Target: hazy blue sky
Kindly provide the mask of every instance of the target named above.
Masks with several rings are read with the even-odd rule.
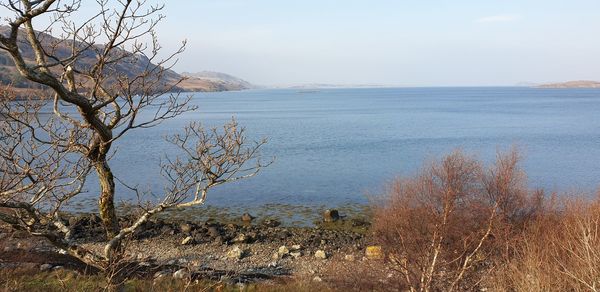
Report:
[[[259,84],[302,83],[308,82],[343,83],[372,83],[406,85],[510,85],[520,82],[541,82],[580,79],[600,79],[600,1],[596,0],[489,0],[415,1],[387,0],[314,0],[292,1],[270,0],[202,0],[198,1],[168,1],[166,9],[167,19],[160,30],[164,43],[186,38],[189,42],[188,49],[177,69],[191,71],[206,69],[227,72]]]
[[[193,71],[210,70],[226,72],[263,85],[307,83],[341,83],[348,84],[365,83],[412,86],[445,85],[511,85],[521,82],[542,82],[587,79],[600,80],[600,0],[451,0],[443,1],[363,0],[312,0],[294,1],[272,0],[206,0],[184,1],[166,1],[165,13],[167,18],[158,30],[162,43],[166,49],[174,49],[180,40],[188,39],[188,48],[175,69],[179,71]]]

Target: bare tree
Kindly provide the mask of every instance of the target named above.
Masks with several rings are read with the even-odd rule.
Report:
[[[113,142],[132,129],[150,127],[194,108],[188,105],[189,97],[181,98],[176,93],[167,98],[162,96],[173,90],[180,80],[170,84],[162,82],[178,54],[182,52],[183,48],[165,58],[159,58],[160,48],[153,29],[163,17],[159,13],[163,6],[151,6],[146,9],[146,1],[119,1],[116,8],[109,7],[109,1],[98,0],[98,14],[78,25],[71,17],[80,7],[82,1],[9,1],[2,2],[3,6],[15,14],[8,20],[9,30],[8,35],[0,35],[0,48],[9,53],[13,60],[19,73],[26,79],[49,87],[54,93],[54,114],[74,128],[79,128],[89,132],[88,140],[71,149],[87,157],[98,176],[101,188],[99,199],[100,214],[109,239],[118,233],[119,228],[114,207],[115,180],[107,159]],[[34,19],[42,16],[52,17],[50,25],[42,29],[34,29]],[[138,72],[123,72],[118,70],[119,65],[126,62],[142,67]],[[77,116],[70,116],[62,111],[61,103],[77,109]],[[33,51],[35,64],[27,63],[23,51]],[[144,110],[154,111],[150,118],[142,119],[139,113]],[[49,38],[54,29],[61,29],[59,38]],[[83,56],[94,55],[94,62],[85,62]],[[150,38],[150,46],[145,43]]]
[[[2,133],[0,143],[0,206],[14,210],[14,214],[0,213],[0,219],[16,227],[47,239],[90,264],[100,266],[109,261],[123,240],[152,216],[165,210],[203,204],[210,188],[228,182],[253,176],[264,166],[258,158],[263,141],[250,145],[243,130],[233,121],[223,128],[207,131],[198,124],[191,124],[182,134],[171,137],[169,141],[180,147],[185,156],[169,160],[161,167],[169,183],[162,202],[143,211],[141,216],[130,226],[123,228],[119,225],[115,208],[115,177],[110,167],[111,145],[133,129],[148,128],[196,108],[189,104],[190,98],[173,93],[181,80],[170,69],[175,63],[185,44],[172,54],[162,54],[154,29],[163,17],[160,13],[164,6],[153,6],[144,1],[121,0],[117,1],[97,0],[98,13],[78,23],[75,16],[82,3],[78,0],[62,1],[58,0],[7,0],[0,4],[14,14],[9,18],[6,33],[0,33],[0,49],[9,53],[20,75],[31,82],[45,86],[52,97],[49,106],[46,100],[18,100],[5,88],[0,101],[0,129]],[[69,228],[62,223],[59,214],[65,204],[80,193],[89,173],[95,171],[99,183],[98,208],[107,239],[104,254],[94,254],[71,241]],[[42,28],[33,27],[38,18],[50,17],[50,25]],[[53,113],[48,116],[40,114],[43,107],[48,105]],[[133,69],[128,71],[120,69],[124,64]]]

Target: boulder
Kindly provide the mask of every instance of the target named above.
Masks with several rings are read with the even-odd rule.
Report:
[[[242,222],[246,223],[250,223],[255,217],[254,217],[248,213],[244,213],[241,217]]]
[[[340,216],[338,210],[333,209],[329,209],[323,212],[323,221],[326,222],[334,222],[340,219]]]

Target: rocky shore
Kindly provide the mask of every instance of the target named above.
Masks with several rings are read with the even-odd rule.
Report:
[[[318,282],[328,265],[333,262],[363,260],[368,244],[367,228],[370,222],[356,218],[343,218],[334,210],[324,212],[322,222],[310,227],[282,226],[278,219],[254,218],[246,213],[236,222],[224,223],[213,219],[198,221],[173,221],[158,219],[150,221],[137,231],[127,243],[127,251],[123,261],[136,277],[151,278],[171,277],[176,278],[203,279],[243,283],[275,279],[279,277],[309,277]],[[30,267],[42,270],[59,269],[70,269],[85,273],[95,273],[91,269],[75,259],[65,255],[42,240],[33,240],[27,233],[11,231],[6,227],[0,227],[0,268]],[[82,214],[68,218],[73,238],[83,244],[86,248],[100,250],[105,240],[99,218],[94,214]],[[120,220],[125,225],[134,219],[125,217]]]

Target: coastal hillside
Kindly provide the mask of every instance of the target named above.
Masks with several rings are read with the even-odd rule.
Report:
[[[596,81],[580,80],[576,81],[571,81],[559,83],[553,83],[543,84],[536,87],[540,88],[600,88],[600,82]]]
[[[181,83],[183,87],[188,89],[201,88],[210,88],[210,91],[219,91],[238,90],[251,89],[257,87],[246,81],[231,75],[219,72],[208,71],[195,72],[197,73],[184,72],[180,74],[188,79]]]
[[[173,90],[190,91],[200,91],[205,92],[249,89],[252,86],[247,82],[229,75],[221,73],[211,72],[214,76],[209,78],[201,76],[185,76],[172,70],[165,70],[161,78],[163,85],[167,87],[176,83],[183,78],[186,79],[177,85]],[[10,84],[19,91],[23,91],[29,89],[43,89],[40,85],[29,81],[19,75],[11,58],[7,52],[0,50],[0,84],[6,85]],[[117,75],[125,75],[131,77],[138,75],[146,70],[157,67],[148,58],[142,55],[134,55],[123,60],[109,69]],[[70,41],[62,42],[50,35],[43,34],[42,41],[43,46],[49,48],[53,48],[55,55],[61,58],[67,58],[71,53],[70,47],[72,44]],[[97,52],[101,46],[97,45],[88,49],[81,55],[73,66],[76,68],[89,68],[96,62]],[[20,49],[26,62],[31,63],[35,63],[35,55],[30,45],[26,42],[21,42]],[[0,26],[0,34],[4,35],[8,33],[8,26]],[[82,44],[77,43],[76,46],[82,47]]]

